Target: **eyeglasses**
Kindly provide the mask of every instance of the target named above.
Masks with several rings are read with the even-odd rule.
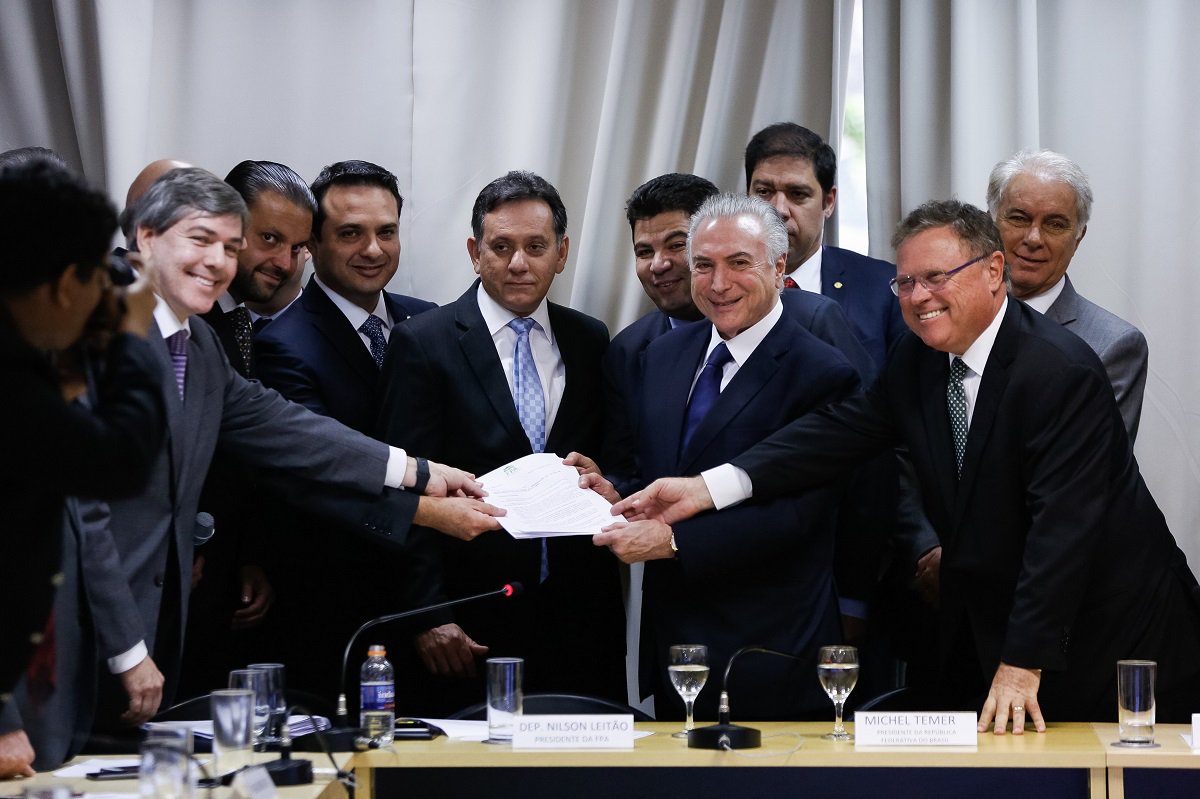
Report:
[[[769,265],[767,261],[755,262],[751,262],[747,260],[735,259],[736,260],[724,262],[726,267],[735,272],[741,273],[753,268]],[[689,267],[692,273],[703,275],[707,275],[712,273],[715,268],[715,262],[705,261],[704,262],[694,263]]]
[[[945,288],[950,278],[957,273],[968,267],[989,257],[993,253],[989,253],[977,257],[963,264],[948,271],[933,271],[919,277],[908,275],[902,275],[890,280],[889,284],[892,291],[897,297],[906,297],[911,295],[917,283],[930,292],[938,292]]]

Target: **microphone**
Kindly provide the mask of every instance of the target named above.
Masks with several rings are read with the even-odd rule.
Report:
[[[726,689],[731,669],[736,658],[744,653],[759,653],[779,656],[799,661],[803,659],[794,655],[756,645],[748,645],[736,651],[729,659],[722,680],[722,689],[719,700],[717,724],[694,729],[688,733],[688,747],[715,750],[757,748],[761,746],[761,730],[730,723],[730,712],[729,695]]]
[[[524,589],[522,583],[513,581],[499,589],[471,596],[455,599],[432,605],[391,614],[371,619],[362,624],[349,639],[344,652],[339,685],[342,690],[337,699],[336,717],[339,725],[346,728],[348,721],[347,695],[345,691],[347,665],[354,643],[363,632],[378,625],[479,600],[500,596],[513,597],[523,593]]]
[[[196,514],[195,523],[193,533],[193,543],[195,547],[200,547],[209,541],[215,533],[215,524],[213,516],[210,513],[201,511]]]

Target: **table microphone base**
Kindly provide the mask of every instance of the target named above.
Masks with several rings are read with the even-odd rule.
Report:
[[[726,749],[740,749],[757,748],[761,746],[761,730],[727,723],[718,723],[688,731],[688,747],[693,748],[719,750]]]

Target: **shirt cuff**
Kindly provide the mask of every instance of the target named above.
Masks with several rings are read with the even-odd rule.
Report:
[[[408,457],[405,450],[389,445],[389,453],[385,476],[384,485],[393,488],[401,488],[407,468]]]
[[[121,674],[136,666],[148,657],[148,650],[144,641],[140,641],[130,649],[123,653],[107,659],[107,664],[111,674]]]
[[[735,505],[752,497],[753,493],[751,481],[746,471],[727,463],[702,472],[701,476],[717,510]]]

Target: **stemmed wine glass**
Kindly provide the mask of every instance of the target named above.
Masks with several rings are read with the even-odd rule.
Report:
[[[821,646],[819,654],[818,677],[822,687],[833,702],[835,710],[835,724],[832,732],[821,737],[828,740],[847,741],[854,741],[854,735],[846,731],[843,725],[843,710],[845,702],[856,684],[859,672],[858,653],[854,646]]]
[[[707,655],[707,647],[703,645],[674,645],[669,648],[669,665],[668,670],[671,682],[685,703],[686,713],[686,722],[683,730],[672,735],[677,738],[686,738],[693,727],[693,709],[695,699],[704,686],[710,671]]]

